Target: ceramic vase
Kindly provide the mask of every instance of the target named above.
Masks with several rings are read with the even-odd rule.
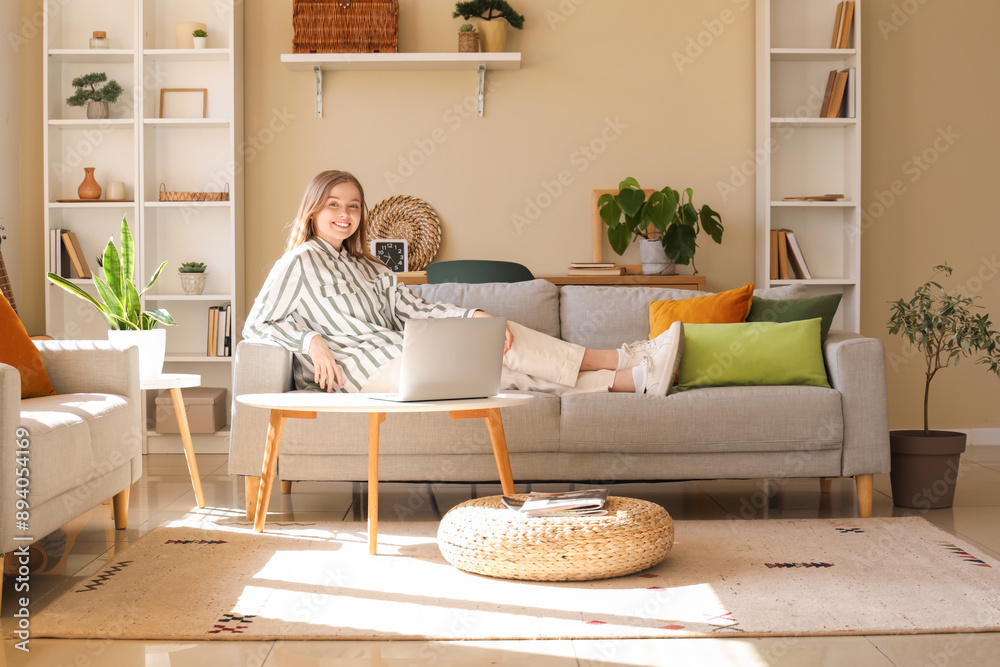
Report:
[[[140,381],[148,380],[161,375],[165,354],[165,329],[153,329],[151,330],[109,330],[108,339],[115,347],[120,348],[135,346],[139,347],[139,371]]]
[[[107,119],[110,115],[109,105],[107,101],[103,101],[88,100],[86,113],[88,119]]]
[[[487,21],[483,20],[478,23],[477,29],[480,36],[480,47],[483,52],[504,52],[509,24],[505,19],[500,18]]]
[[[78,197],[83,200],[96,200],[100,198],[103,190],[94,177],[95,167],[84,167],[85,175],[84,179],[78,188]]]
[[[666,257],[665,251],[660,240],[640,239],[640,256],[644,275],[676,275],[676,265],[674,261]]]
[[[177,48],[182,49],[190,49],[194,48],[194,41],[193,32],[196,30],[207,30],[207,24],[198,22],[181,22],[175,24],[175,37],[177,44]]]
[[[198,295],[202,294],[205,288],[208,273],[202,273],[178,273],[184,293],[190,295]]]

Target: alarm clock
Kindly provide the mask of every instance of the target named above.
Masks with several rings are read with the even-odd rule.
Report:
[[[395,272],[404,272],[408,270],[408,241],[405,239],[374,239],[370,241],[370,250],[376,259],[380,261],[384,264],[391,270]]]

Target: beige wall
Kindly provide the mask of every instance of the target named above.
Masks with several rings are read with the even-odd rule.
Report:
[[[538,274],[562,272],[568,262],[591,257],[589,192],[633,175],[646,187],[693,187],[696,201],[720,210],[727,228],[722,247],[703,241],[697,265],[715,291],[753,280],[754,185],[752,181],[724,199],[716,187],[754,148],[754,7],[743,0],[627,0],[548,0],[514,3],[527,17],[525,31],[513,31],[509,49],[523,52],[522,70],[489,73],[485,118],[474,116],[474,72],[330,72],[326,77],[323,119],[315,119],[312,73],[287,71],[278,60],[291,46],[291,2],[246,2],[245,125],[251,151],[246,164],[246,290],[251,299],[282,249],[284,230],[310,177],[326,168],[348,169],[361,178],[370,204],[397,193],[426,199],[440,214],[444,230],[440,259],[487,258],[518,260]],[[889,353],[900,353],[900,345],[883,334],[889,300],[911,293],[933,264],[948,260],[964,283],[992,259],[1000,232],[986,196],[997,174],[996,86],[990,71],[1000,52],[991,32],[1000,17],[1000,5],[986,0],[946,3],[942,0],[866,1],[864,16],[864,207],[876,204],[875,194],[901,179],[907,191],[873,221],[863,238],[863,333],[884,338]],[[968,363],[942,374],[934,393],[939,427],[996,427],[1000,382]],[[25,49],[21,67],[25,226],[41,228],[40,90],[31,84],[40,74],[40,36]],[[453,0],[401,0],[401,51],[455,51],[458,20],[450,18]],[[919,368],[911,361],[889,372],[893,427],[912,426],[919,420]],[[960,135],[915,182],[906,161],[933,146],[939,131],[950,128]],[[28,329],[43,330],[42,278],[24,283]],[[22,236],[25,275],[43,275],[41,233]],[[680,68],[673,57],[704,31],[702,53]],[[986,281],[980,294],[1000,318],[1000,282]],[[568,184],[553,198],[546,189],[561,175]],[[25,16],[37,10],[34,0],[21,0]],[[896,27],[900,28],[882,35],[880,24]],[[707,25],[720,30],[708,40]]]

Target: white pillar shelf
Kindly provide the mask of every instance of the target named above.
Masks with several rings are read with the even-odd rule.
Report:
[[[429,52],[424,53],[359,53],[281,54],[281,62],[291,71],[312,71],[315,77],[316,95],[316,116],[322,117],[323,72],[338,70],[396,71],[403,70],[472,70],[478,73],[477,98],[479,102],[478,116],[482,118],[484,109],[485,70],[520,70],[521,53],[439,53]]]

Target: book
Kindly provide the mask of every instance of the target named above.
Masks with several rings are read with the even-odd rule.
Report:
[[[846,2],[842,1],[837,4],[833,32],[832,36],[830,49],[834,49],[839,48],[839,43],[841,38],[842,28],[845,16]]]
[[[85,279],[93,278],[88,264],[77,237],[73,231],[62,231],[61,238],[64,246],[67,250],[69,258],[78,278]]]
[[[589,489],[585,490],[551,493],[532,492],[523,500],[508,496],[502,496],[502,503],[508,508],[522,513],[528,516],[539,517],[595,515],[606,515],[608,511],[604,507],[608,494],[608,489]]]
[[[225,351],[225,336],[227,324],[227,312],[225,307],[216,307],[216,320],[217,324],[216,339],[216,356],[221,357],[226,356]]]
[[[625,267],[595,268],[576,268],[570,267],[567,272],[568,275],[592,275],[625,275]]]
[[[828,118],[836,118],[839,116],[847,82],[848,74],[847,70],[836,72],[836,77],[833,89],[825,117]]]
[[[834,48],[844,49],[848,48],[850,41],[852,23],[855,5],[855,1],[851,0],[844,3],[843,19],[840,26],[838,43]]]
[[[771,280],[775,280],[779,279],[778,240],[778,230],[770,230],[770,259],[769,276]]]
[[[811,279],[812,277],[807,265],[803,254],[801,248],[793,231],[789,230],[784,230],[786,240],[788,247],[788,258],[792,269],[798,278],[803,279]]]
[[[612,262],[571,262],[569,266],[571,268],[615,268],[615,264]]]
[[[825,118],[829,109],[831,99],[836,79],[837,70],[831,70],[829,74],[824,96],[819,115],[820,118]]]
[[[785,197],[784,196],[783,201],[835,201],[844,199],[844,194],[827,194],[825,195],[793,196]]]
[[[63,232],[69,231],[59,228],[50,230],[50,268],[52,273],[67,279],[72,278],[72,265],[67,246],[63,241]]]
[[[224,352],[223,356],[229,357],[232,356],[231,347],[232,349],[232,321],[231,304],[227,304],[225,307],[226,321],[224,344]]]
[[[787,248],[787,240],[785,230],[778,230],[778,250],[779,272],[779,280],[785,280],[789,279]]]
[[[847,87],[842,108],[840,117],[849,118],[856,118],[856,96],[857,92],[856,75],[856,69],[852,67],[848,69]]]
[[[207,346],[206,355],[209,357],[215,357],[216,356],[217,331],[218,323],[216,307],[213,306],[208,308],[208,321]]]

